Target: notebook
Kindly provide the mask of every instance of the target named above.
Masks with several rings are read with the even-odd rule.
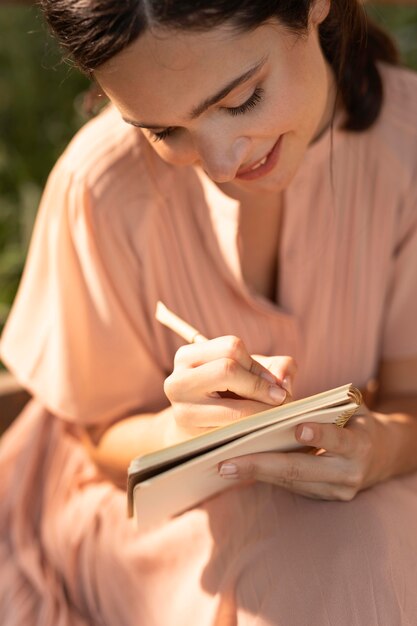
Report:
[[[128,469],[128,512],[135,517],[138,528],[143,529],[152,527],[196,505],[217,493],[231,487],[231,482],[221,478],[218,473],[219,463],[236,456],[265,451],[288,451],[303,447],[295,440],[295,426],[304,422],[332,423],[342,428],[357,410],[362,401],[361,394],[352,384],[343,386],[263,411],[226,426],[215,429],[186,441],[133,459]]]

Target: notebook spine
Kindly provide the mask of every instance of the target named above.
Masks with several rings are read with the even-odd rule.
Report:
[[[341,428],[345,426],[345,425],[348,421],[356,412],[358,408],[359,407],[353,407],[342,412],[336,419],[334,423],[339,427]]]
[[[349,398],[359,406],[362,402],[363,400],[362,395],[360,390],[352,385],[351,384],[348,394]]]

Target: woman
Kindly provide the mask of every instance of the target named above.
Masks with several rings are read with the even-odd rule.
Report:
[[[2,592],[1,623],[56,625],[274,624],[331,626],[414,624],[417,616],[415,551],[417,404],[417,295],[416,126],[417,78],[397,65],[395,50],[388,37],[367,21],[357,0],[314,0],[303,2],[194,2],[42,0],[46,17],[70,56],[98,82],[113,104],[79,133],[56,165],[45,191],[22,284],[2,340],[2,357],[35,398],[5,438],[1,453],[2,572],[9,583]],[[325,453],[260,454],[226,462],[219,470],[226,481],[248,477],[256,481],[228,491],[144,534],[126,519],[126,494],[120,486],[132,457],[283,401],[288,390],[297,398],[350,381],[363,388],[377,376],[380,383],[378,401],[343,429],[313,424],[296,431],[299,442]],[[159,299],[212,340],[188,347],[154,320],[155,304]]]

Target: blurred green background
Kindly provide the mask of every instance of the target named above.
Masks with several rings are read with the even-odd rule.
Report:
[[[29,6],[16,6],[0,4],[0,332],[6,318],[18,284],[41,192],[49,171],[71,137],[87,118],[83,110],[84,96],[89,87],[88,80],[67,64],[60,61],[60,55],[54,42],[47,33],[38,10]],[[398,42],[406,64],[417,69],[417,7],[401,7],[375,6],[370,3],[368,10],[376,20],[384,25],[394,36]]]

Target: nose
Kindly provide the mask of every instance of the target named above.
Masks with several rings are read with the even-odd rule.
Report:
[[[225,183],[234,179],[238,170],[247,159],[251,142],[249,138],[242,136],[233,138],[210,135],[206,137],[201,137],[196,141],[195,146],[199,161],[202,167],[208,175],[214,182],[221,183]]]

